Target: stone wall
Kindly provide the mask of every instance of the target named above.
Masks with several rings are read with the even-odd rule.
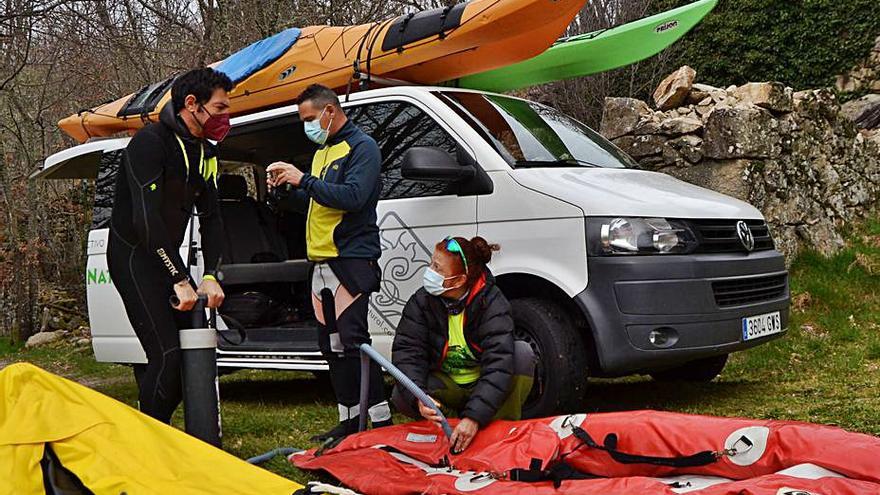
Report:
[[[880,135],[860,130],[843,114],[834,92],[829,89],[794,92],[778,82],[752,83],[722,89],[692,82],[696,75],[692,69],[684,66],[662,82],[654,95],[655,108],[640,100],[628,98],[606,98],[600,131],[647,169],[667,173],[689,182],[733,196],[753,204],[764,213],[779,248],[790,260],[802,245],[830,255],[843,246],[842,230],[846,224],[874,209],[880,198]]]

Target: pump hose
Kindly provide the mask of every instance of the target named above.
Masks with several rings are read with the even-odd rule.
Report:
[[[288,456],[295,453],[305,452],[301,449],[297,449],[293,448],[286,447],[288,448],[277,448],[273,450],[257,456],[247,459],[247,463],[258,465],[266,462],[279,455]]]

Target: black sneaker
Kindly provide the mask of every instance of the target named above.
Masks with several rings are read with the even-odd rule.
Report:
[[[371,428],[375,429],[384,427],[391,426],[394,424],[392,419],[388,419],[384,421],[375,421],[371,422]]]
[[[343,421],[330,430],[328,431],[311,437],[309,441],[322,443],[327,441],[329,439],[340,439],[358,431],[359,427],[359,418],[356,417],[351,419]]]

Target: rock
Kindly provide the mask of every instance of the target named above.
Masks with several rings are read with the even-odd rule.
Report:
[[[841,105],[841,113],[850,120],[856,123],[859,128],[872,128],[880,126],[880,123],[874,123],[870,117],[875,113],[880,114],[880,94],[868,94],[860,98],[848,102]]]
[[[688,66],[683,66],[665,78],[658,86],[653,94],[655,105],[659,110],[666,110],[678,107],[684,102],[691,90],[694,79],[696,75],[696,71]]]
[[[776,112],[789,112],[793,109],[792,96],[792,90],[777,82],[769,82],[757,83],[751,82],[738,87],[731,94],[742,102],[751,103],[760,107]]]
[[[679,151],[686,161],[692,164],[698,163],[702,158],[702,152],[700,148],[703,141],[700,137],[693,135],[685,135],[669,141],[668,144]]]
[[[600,133],[608,139],[613,139],[630,133],[643,117],[650,117],[651,111],[647,104],[640,100],[632,98],[624,98],[608,97],[605,101],[600,129]]]
[[[706,91],[701,91],[696,89],[692,87],[692,88],[686,100],[687,103],[692,104],[696,104],[710,97],[710,93]]]
[[[705,126],[703,152],[708,157],[718,159],[747,158],[767,158],[771,156],[778,138],[774,129],[772,116],[766,111],[754,106],[738,106],[729,108],[716,108],[709,115]]]
[[[663,159],[663,163],[667,166],[679,164],[683,161],[680,153],[674,148],[667,143],[663,148],[661,155]]]
[[[708,115],[713,109],[710,104],[712,103],[710,99],[709,103],[697,105],[695,108],[697,114],[705,121],[705,119]]]
[[[795,230],[797,236],[807,244],[825,256],[831,256],[841,249],[845,247],[845,242],[841,234],[831,221],[826,218],[812,225],[798,225]]]
[[[709,85],[701,83],[695,83],[691,86],[693,90],[703,92],[710,94],[724,91],[724,89]]]
[[[91,339],[87,338],[80,338],[75,341],[75,345],[80,346],[86,346],[91,344]]]
[[[41,346],[60,340],[65,332],[59,331],[54,331],[52,332],[41,332],[33,335],[26,341],[25,348],[31,348]]]
[[[845,93],[852,92],[858,89],[859,85],[856,81],[846,74],[836,76],[835,87],[838,92]]]
[[[638,159],[653,155],[658,155],[662,153],[663,147],[665,140],[662,136],[656,135],[639,135],[635,136],[624,136],[613,140],[613,143],[625,152],[634,158]]]
[[[704,160],[698,164],[684,168],[672,169],[670,174],[680,179],[745,201],[749,201],[749,185],[746,179],[746,173],[751,164],[750,160],[726,160],[722,161]]]
[[[656,134],[660,133],[660,124],[652,120],[639,122],[633,130],[631,134],[637,135]]]
[[[684,116],[667,120],[661,123],[660,128],[660,132],[667,135],[677,135],[693,133],[703,128],[703,124],[701,120]]]

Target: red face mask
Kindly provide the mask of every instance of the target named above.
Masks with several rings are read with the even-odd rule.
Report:
[[[204,137],[211,140],[219,142],[223,140],[231,129],[229,113],[213,115],[203,106],[202,108],[210,117],[202,124],[201,124]]]

